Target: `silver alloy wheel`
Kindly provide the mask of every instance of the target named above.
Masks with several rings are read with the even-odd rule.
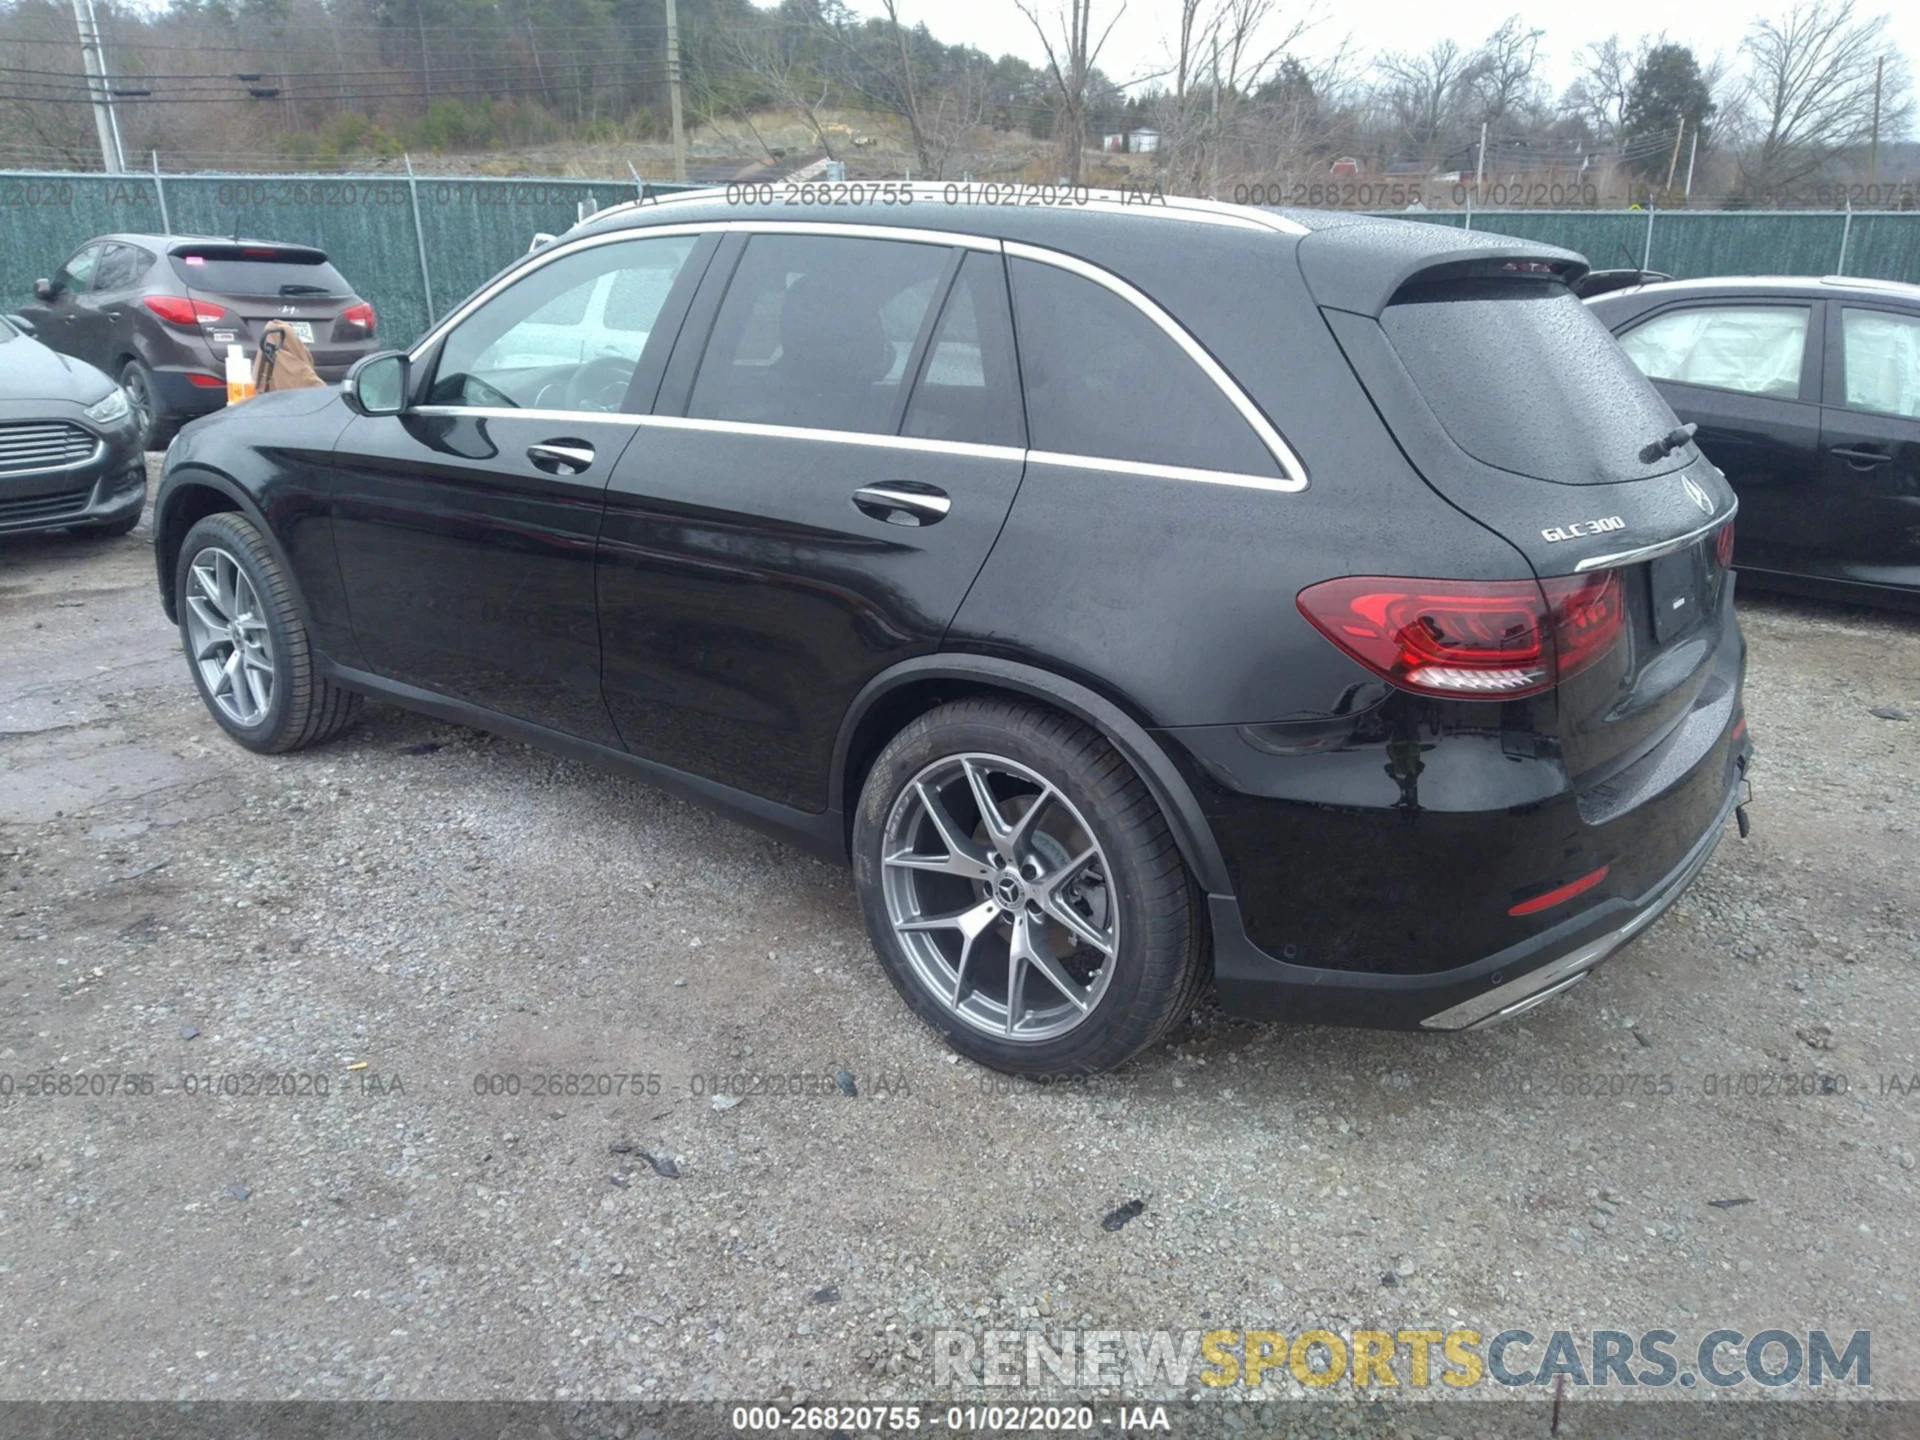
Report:
[[[137,369],[130,367],[123,379],[122,388],[131,409],[142,449],[146,448],[151,440],[154,419],[152,399],[147,384]]]
[[[208,694],[220,711],[236,724],[249,729],[264,722],[273,700],[274,661],[270,631],[255,589],[233,554],[211,545],[196,553],[189,568],[186,601],[186,627],[192,655]]]
[[[890,922],[919,982],[944,1009],[970,1027],[1005,1040],[1033,1043],[1055,1039],[1079,1025],[1096,1009],[1112,978],[1119,942],[1118,908],[1106,857],[1081,814],[1055,785],[1018,762],[978,752],[944,757],[919,772],[896,799],[882,836],[883,892]]]

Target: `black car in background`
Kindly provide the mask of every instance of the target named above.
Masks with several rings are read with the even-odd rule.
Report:
[[[7,319],[0,319],[0,536],[53,529],[72,529],[111,535],[128,534],[140,520],[146,496],[146,470],[135,418],[124,394],[107,376],[88,364],[54,353]]]
[[[1180,202],[1015,207],[953,203],[951,186],[898,191],[898,209],[728,204],[715,192],[604,212],[504,271],[412,348],[363,360],[342,389],[269,394],[178,437],[155,506],[159,591],[212,717],[244,746],[279,753],[329,738],[373,695],[645,777],[852,865],[870,936],[899,993],[959,1050],[1002,1070],[1050,1075],[1112,1067],[1165,1033],[1210,978],[1233,1014],[1456,1030],[1516,1014],[1567,988],[1663,912],[1712,853],[1751,753],[1741,698],[1745,656],[1723,549],[1735,498],[1569,284],[1587,267],[1568,251],[1406,222]]]
[[[318,249],[253,240],[119,234],[99,237],[80,247],[51,277],[36,281],[34,299],[20,311],[46,345],[115,376],[127,393],[147,448],[163,449],[181,422],[226,405],[225,359],[229,346],[238,343],[251,364],[259,336],[269,320],[286,320],[310,347],[321,379],[338,382],[353,362],[373,350],[377,317]]]
[[[1842,599],[1920,607],[1920,286],[1847,278],[1729,278],[1650,284],[1606,294],[1589,302],[1682,419],[1698,426],[1696,441],[1741,497],[1735,564],[1749,582]]]

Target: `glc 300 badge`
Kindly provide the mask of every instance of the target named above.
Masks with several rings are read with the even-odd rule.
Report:
[[[1682,477],[1681,483],[1684,491],[1690,500],[1706,514],[1711,515],[1715,508],[1714,502],[1704,489],[1690,477]]]
[[[1552,543],[1617,531],[1624,528],[1624,519],[1618,516],[1613,516],[1542,529],[1541,534],[1548,543]]]

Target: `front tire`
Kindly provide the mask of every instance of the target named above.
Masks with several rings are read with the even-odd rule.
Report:
[[[336,686],[319,674],[284,571],[261,532],[242,515],[223,511],[203,518],[186,534],[176,566],[175,599],[183,645],[197,687],[213,718],[239,743],[260,753],[285,753],[331,739],[359,714],[362,697]]]
[[[865,920],[883,966],[908,1005],[955,1049],[992,1069],[1035,1078],[1094,1073],[1114,1068],[1156,1041],[1190,1012],[1206,977],[1204,924],[1191,879],[1154,798],[1123,757],[1099,733],[1057,712],[1013,698],[987,697],[951,702],[910,723],[883,751],[866,777],[854,823],[854,869]]]

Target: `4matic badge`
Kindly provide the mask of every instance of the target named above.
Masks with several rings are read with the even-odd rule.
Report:
[[[1624,528],[1624,518],[1617,516],[1612,516],[1543,529],[1540,533],[1548,543],[1552,543],[1617,531]]]

